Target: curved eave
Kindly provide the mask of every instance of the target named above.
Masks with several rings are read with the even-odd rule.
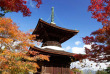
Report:
[[[56,31],[61,32],[62,33],[58,36],[62,35],[61,41],[60,39],[59,42],[62,43],[69,39],[75,35],[80,31],[76,30],[73,30],[64,28],[57,26],[54,24],[50,24],[40,19],[39,19],[38,23],[35,29],[32,34],[37,34],[38,30],[41,30],[41,23],[43,23],[42,26],[46,26],[54,29],[56,33]],[[65,35],[64,36],[64,34],[65,34]]]
[[[65,30],[71,32],[78,32],[76,33],[80,32],[77,30],[73,30],[64,28],[54,25],[51,24],[44,21],[40,19],[39,19],[38,23],[35,29],[32,34],[35,34],[36,31],[39,26],[39,25],[41,22],[47,25],[60,29]]]
[[[33,46],[35,47],[31,47],[30,50],[33,50],[41,53],[45,53],[49,55],[49,54],[52,55],[56,55],[59,56],[57,55],[62,56],[67,56],[72,57],[76,54],[68,52],[65,51],[55,50],[54,50],[46,48],[47,49],[43,49]]]

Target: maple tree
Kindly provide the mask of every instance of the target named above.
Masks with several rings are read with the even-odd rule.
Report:
[[[91,5],[88,6],[88,12],[89,10],[92,14],[92,18],[97,19],[98,22],[101,22],[103,27],[91,33],[90,36],[83,37],[83,41],[86,45],[87,44],[91,45],[91,49],[85,48],[86,55],[77,54],[73,56],[81,60],[86,58],[90,60],[90,61],[101,62],[106,62],[110,61],[110,18],[109,20],[110,16],[110,0],[91,0]]]
[[[108,21],[110,14],[110,0],[91,0],[91,5],[89,5],[88,10],[89,12],[90,10],[92,14],[92,18],[97,19],[97,21],[104,23],[104,22]]]
[[[19,12],[19,11],[23,13],[23,16],[30,16],[31,13],[29,9],[26,4],[27,1],[23,0],[0,0],[0,12],[1,10],[0,15],[0,72],[1,70],[3,74],[28,74],[30,72],[34,72],[38,71],[35,69],[40,67],[38,65],[36,62],[38,60],[45,60],[49,61],[49,56],[39,54],[38,52],[29,50],[28,51],[29,47],[33,47],[34,46],[33,41],[34,43],[33,39],[35,36],[36,35],[32,35],[29,33],[25,33],[19,30],[19,28],[16,24],[16,23],[13,22],[11,18],[3,18],[1,17],[5,15],[5,13],[10,12]],[[37,2],[37,3],[36,7],[40,8],[40,4],[42,4],[41,0],[31,0],[36,2]],[[30,56],[32,53],[33,57]]]
[[[103,28],[98,30],[91,33],[92,36],[91,37],[85,36],[87,37],[83,38],[85,44],[90,44],[91,45],[91,49],[85,48],[86,52],[87,56],[88,54],[88,59],[90,60],[94,60],[96,62],[100,61],[101,62],[110,61],[110,25],[109,22],[107,26],[103,26]]]
[[[25,33],[19,30],[19,27],[10,19],[12,18],[4,18],[0,17],[0,71],[7,72],[10,74],[20,74],[18,73],[23,74],[21,73],[25,74],[25,73],[30,71],[31,72],[35,72],[37,71],[36,68],[40,68],[39,67],[36,62],[38,59],[45,60],[49,61],[48,56],[42,55],[37,52],[29,50],[27,49],[31,46],[32,47],[34,46],[33,41],[33,37],[34,39],[35,35],[31,35],[30,33]],[[34,56],[35,57],[30,57],[30,54],[33,54]]]
[[[87,44],[91,45],[91,49],[85,48],[86,54],[87,54],[86,58],[88,58],[90,60],[97,62],[106,62],[110,61],[110,19],[109,21],[110,13],[110,0],[91,0],[91,5],[88,7],[88,11],[91,11],[92,15],[92,19],[93,18],[97,19],[98,22],[101,22],[103,27],[93,32],[92,32],[90,37],[88,36],[84,37],[83,40],[84,43]]]
[[[25,0],[0,0],[0,11],[3,11],[3,13],[0,13],[0,16],[4,16],[5,14],[6,13],[10,11],[14,12],[18,12],[19,11],[23,13],[23,16],[30,16],[31,13],[29,9],[26,4],[28,2]],[[42,5],[42,1],[40,0],[31,0],[36,2],[37,2],[37,3],[36,7],[39,8],[40,6],[41,3]]]

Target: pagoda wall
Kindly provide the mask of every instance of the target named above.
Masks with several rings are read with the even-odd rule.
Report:
[[[40,71],[36,74],[70,74],[70,62],[71,62],[69,57],[65,56],[52,56],[51,55],[50,60],[49,62],[45,61],[41,61],[43,62],[39,61],[40,65],[39,63],[40,66],[40,69],[37,71]],[[41,63],[42,63],[42,64],[41,65]]]
[[[42,46],[42,47],[47,46],[56,46],[61,47],[61,43],[60,43],[57,41],[47,41],[43,43]]]

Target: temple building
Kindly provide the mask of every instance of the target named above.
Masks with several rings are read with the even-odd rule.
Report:
[[[35,29],[32,34],[35,34],[36,35],[36,39],[35,39],[36,41],[41,40],[42,40],[42,44],[41,48],[35,47],[31,47],[30,50],[36,51],[40,53],[41,54],[45,55],[49,55],[50,56],[49,59],[51,61],[39,61],[37,62],[40,67],[41,68],[37,70],[39,71],[35,74],[70,74],[70,66],[71,62],[74,62],[75,60],[76,59],[72,56],[75,54],[71,53],[64,51],[64,50],[61,45],[64,42],[76,35],[79,31],[77,30],[72,30],[64,28],[57,26],[54,22],[54,9],[52,6],[51,22],[52,23],[48,23],[41,19],[39,19],[38,23]]]

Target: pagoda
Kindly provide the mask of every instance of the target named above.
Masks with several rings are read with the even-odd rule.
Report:
[[[39,71],[35,74],[70,74],[70,63],[74,61],[75,58],[72,56],[75,54],[67,52],[62,49],[61,44],[77,34],[80,31],[76,30],[72,30],[64,28],[57,26],[56,25],[54,22],[54,7],[52,7],[51,22],[52,23],[48,23],[44,21],[41,19],[39,19],[38,23],[35,29],[32,34],[36,35],[36,39],[35,39],[36,41],[40,40],[42,41],[42,45],[41,48],[35,47],[31,47],[30,50],[36,51],[40,53],[41,54],[45,55],[49,55],[50,56],[49,59],[51,61],[37,61],[37,62],[40,67],[41,68],[37,70]]]

